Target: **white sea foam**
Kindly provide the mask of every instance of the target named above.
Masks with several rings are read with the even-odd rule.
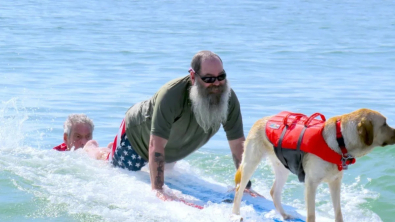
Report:
[[[363,208],[362,205],[367,203],[367,198],[376,199],[379,197],[379,193],[366,189],[360,182],[360,177],[356,176],[354,183],[350,184],[342,183],[341,198],[341,204],[344,221],[362,221],[377,222],[382,221],[378,215],[373,212]],[[298,209],[297,212],[306,217],[306,210],[304,198],[304,184],[298,182],[296,176],[291,175],[283,190],[283,203],[294,207]],[[317,188],[316,203],[316,215],[319,221],[334,221],[334,213],[329,189],[327,184],[322,184]],[[254,188],[268,198],[271,199],[270,190],[274,176],[267,162],[263,162],[258,168],[258,173],[253,177],[256,181],[254,184]],[[264,177],[267,180],[263,180]],[[347,173],[344,174],[348,176]]]
[[[147,169],[140,172],[131,172],[121,169],[111,167],[107,162],[90,159],[81,149],[73,152],[56,152],[52,150],[45,150],[26,145],[24,139],[25,132],[23,126],[28,117],[23,109],[19,110],[16,100],[11,100],[2,104],[0,111],[0,169],[13,175],[12,182],[15,188],[41,201],[41,208],[31,215],[32,218],[50,218],[66,216],[75,218],[76,220],[109,221],[229,221],[232,204],[206,202],[203,210],[196,209],[177,202],[164,202],[158,199],[151,191],[148,178]],[[374,222],[382,220],[374,213],[360,207],[362,203],[366,203],[366,198],[377,198],[378,194],[367,189],[360,185],[358,176],[353,184],[342,184],[342,206],[345,221],[365,221]],[[179,175],[187,175],[188,183],[198,183],[215,191],[222,192],[228,188],[226,185],[212,179],[212,175],[208,175],[193,167],[186,161],[179,161],[173,168],[166,171],[167,177],[175,178]],[[297,208],[297,213],[305,216],[305,208],[303,198],[303,186],[291,177],[285,187],[284,194],[284,203]],[[324,185],[319,187],[317,194],[317,213],[318,221],[333,221],[333,211],[328,188]],[[267,164],[265,163],[258,167],[258,175],[255,176],[254,189],[270,199],[269,191],[273,177]],[[258,213],[252,206],[243,202],[241,206],[242,216],[250,221],[273,221],[273,218],[280,218],[277,212],[273,210],[265,214]],[[195,201],[193,197],[174,191],[175,194],[188,200]]]

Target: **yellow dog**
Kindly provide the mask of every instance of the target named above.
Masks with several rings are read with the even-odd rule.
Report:
[[[359,110],[346,114],[330,118],[329,120],[325,121],[322,132],[322,136],[328,147],[340,155],[343,155],[342,150],[339,145],[336,134],[336,124],[340,121],[339,125],[346,149],[350,157],[357,158],[361,157],[372,151],[373,147],[395,144],[395,130],[387,125],[385,117],[376,111],[365,109],[359,109]],[[233,206],[233,215],[242,219],[240,216],[240,204],[245,187],[260,161],[266,156],[270,159],[275,175],[275,180],[270,192],[276,209],[282,216],[285,220],[291,218],[284,210],[281,203],[281,197],[282,189],[289,175],[289,171],[281,162],[275,152],[272,144],[267,137],[266,132],[267,123],[271,117],[264,117],[256,122],[252,127],[247,137],[245,142],[243,158],[235,177],[237,186]],[[315,198],[317,186],[323,182],[328,183],[332,199],[335,215],[335,220],[339,222],[343,220],[340,204],[340,191],[343,172],[338,165],[327,161],[311,153],[305,153],[302,158],[301,162],[305,175],[304,179],[305,183],[305,198],[307,206],[307,221],[311,222],[315,221]]]

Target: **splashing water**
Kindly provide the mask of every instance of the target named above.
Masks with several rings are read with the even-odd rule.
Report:
[[[0,161],[2,188],[11,193],[19,192],[20,209],[25,214],[15,214],[9,213],[1,217],[8,218],[17,218],[24,215],[26,221],[32,218],[56,218],[60,221],[198,221],[229,221],[232,205],[224,203],[207,203],[202,211],[177,202],[163,202],[154,195],[147,180],[147,172],[132,172],[112,167],[106,162],[91,159],[80,149],[73,152],[58,152],[36,148],[28,145],[25,140],[29,127],[24,127],[30,123],[27,110],[21,107],[21,102],[16,99],[3,102],[0,111]],[[345,221],[382,221],[374,212],[361,209],[360,205],[366,203],[367,198],[373,199],[378,198],[378,194],[368,190],[360,182],[360,177],[356,177],[354,183],[348,184],[343,184],[342,194],[342,207]],[[223,155],[213,159],[207,159],[207,153],[199,151],[194,157],[178,162],[172,170],[166,172],[166,175],[178,174],[187,174],[197,178],[196,181],[207,181],[207,185],[215,183],[226,188],[226,184],[218,183],[218,176],[206,173],[215,167],[227,168],[221,164],[227,161]],[[305,215],[305,208],[303,198],[303,184],[297,183],[295,178],[291,176],[284,190],[283,200],[286,204],[296,207],[301,215]],[[332,221],[334,216],[329,191],[326,185],[320,185],[317,194],[317,212],[319,221]],[[254,189],[270,198],[269,191],[274,177],[268,164],[265,162],[259,166],[254,178]],[[272,221],[280,216],[273,210],[265,214],[256,212],[252,206],[243,203],[241,210],[243,216],[251,221]],[[5,196],[10,202],[14,197],[10,194]],[[227,173],[228,177],[222,181],[229,181],[231,174]],[[206,163],[202,167],[198,163]],[[205,174],[199,168],[205,169]],[[209,162],[215,161],[216,165]],[[184,195],[174,191],[178,195]]]

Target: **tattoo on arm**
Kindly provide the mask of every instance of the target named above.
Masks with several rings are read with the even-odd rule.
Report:
[[[233,159],[236,169],[240,168],[239,167],[240,161],[236,156],[235,154],[232,154]]]
[[[163,154],[156,152],[155,153],[155,160],[154,160],[157,164],[157,173],[158,173],[156,177],[155,178],[155,188],[158,189],[162,189],[162,188],[164,184],[164,178],[163,180],[164,174],[163,175],[164,169],[164,158]]]

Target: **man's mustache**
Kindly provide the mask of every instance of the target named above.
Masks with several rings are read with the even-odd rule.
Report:
[[[224,86],[220,85],[221,86],[210,86],[207,88],[207,92],[210,93],[222,93],[224,90]]]

